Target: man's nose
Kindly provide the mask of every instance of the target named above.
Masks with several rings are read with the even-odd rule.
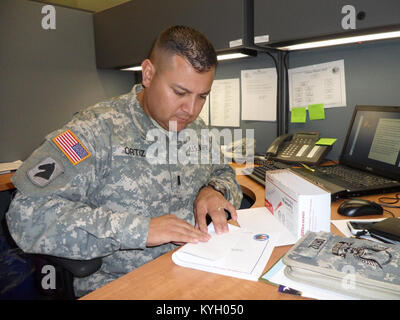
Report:
[[[191,116],[194,115],[196,107],[196,101],[195,97],[189,97],[184,103],[182,110],[186,113]]]

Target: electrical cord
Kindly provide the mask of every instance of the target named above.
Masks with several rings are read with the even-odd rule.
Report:
[[[400,205],[395,205],[398,204],[400,201],[400,193],[396,193],[394,197],[390,197],[386,196],[380,197],[378,199],[379,204],[383,207],[394,208],[400,208]],[[395,217],[394,213],[384,208],[383,209],[383,210],[391,214],[393,218],[394,217]]]
[[[394,197],[386,197],[388,196],[379,197],[378,200],[381,204],[382,206],[394,208],[400,208],[400,205],[393,205],[400,202],[400,193],[396,193]]]

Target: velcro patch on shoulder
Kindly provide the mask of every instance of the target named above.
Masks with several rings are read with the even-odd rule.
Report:
[[[71,130],[67,130],[52,139],[52,140],[70,161],[74,165],[75,165],[90,157],[91,155],[87,149],[72,132]]]
[[[57,177],[64,172],[64,168],[62,164],[58,161],[50,157],[47,157],[32,168],[27,172],[27,174],[32,183],[38,186],[42,187],[46,186]]]

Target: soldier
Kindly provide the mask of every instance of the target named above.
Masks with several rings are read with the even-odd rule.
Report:
[[[197,118],[210,91],[217,64],[216,54],[211,44],[202,34],[188,27],[176,26],[163,31],[156,40],[149,56],[142,64],[142,85],[136,85],[130,93],[99,103],[80,112],[64,127],[46,136],[45,142],[27,159],[14,176],[12,180],[18,190],[7,214],[7,221],[10,232],[18,246],[25,252],[46,254],[73,259],[90,259],[102,256],[102,265],[99,271],[85,278],[74,279],[75,295],[81,296],[107,283],[173,249],[176,244],[209,240],[205,217],[208,212],[217,232],[228,232],[224,209],[228,210],[234,220],[238,217],[234,209],[239,207],[242,196],[241,190],[235,179],[235,173],[229,165],[214,163],[183,163],[171,161],[155,163],[149,160],[148,151],[155,142],[150,133],[157,130],[163,134],[166,142],[165,153],[170,160],[174,143],[179,151],[184,142],[172,138],[185,129],[191,129],[199,135],[205,125],[203,121]],[[196,152],[193,147],[186,152]]]

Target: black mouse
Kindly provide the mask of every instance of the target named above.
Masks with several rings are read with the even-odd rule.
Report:
[[[344,216],[351,217],[355,217],[367,215],[383,215],[383,210],[382,206],[372,201],[367,200],[363,199],[352,199],[344,202],[340,205],[338,209],[338,213]]]

